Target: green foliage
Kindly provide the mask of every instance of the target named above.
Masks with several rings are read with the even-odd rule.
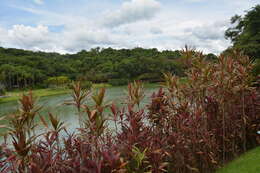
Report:
[[[122,79],[111,79],[107,82],[111,85],[114,86],[118,86],[127,85],[129,81],[129,80],[121,78]]]
[[[81,83],[81,87],[84,89],[91,89],[91,88],[93,84],[91,81],[82,81]]]
[[[254,76],[256,76],[260,74],[260,59],[257,59],[256,61],[255,59],[253,71],[252,72]]]
[[[142,164],[145,163],[146,155],[147,147],[144,151],[140,151],[139,147],[133,146],[132,151],[133,154],[132,159],[127,166],[127,169],[129,173],[131,172],[132,173],[149,173],[152,171],[145,171],[150,169],[148,169],[149,166],[146,167],[148,168],[142,168]]]
[[[144,81],[155,82],[161,82],[162,80],[162,75],[157,73],[145,73],[143,74],[139,76],[138,75],[138,80]]]
[[[5,94],[6,90],[5,91],[5,86],[4,85],[0,83],[0,96]]]
[[[146,148],[142,153],[137,147],[133,146],[132,152],[134,153],[133,159],[134,159],[136,163],[136,167],[139,168],[140,167],[142,163],[145,158],[145,154],[147,150]]]
[[[260,58],[260,5],[257,5],[247,12],[245,16],[242,16],[236,15],[231,18],[231,23],[235,26],[227,29],[225,34],[226,38],[229,38],[233,43],[234,48],[242,50],[248,55],[253,58]]]
[[[46,82],[48,85],[49,86],[59,87],[63,87],[67,86],[70,82],[69,78],[65,76],[59,76],[55,77],[51,77],[46,80]]]
[[[208,53],[210,54],[206,55],[206,58],[207,60],[216,62],[218,57],[214,54],[212,53]]]
[[[145,49],[141,48],[127,49],[114,49],[110,48],[102,49],[98,48],[89,50],[90,51],[83,50],[75,54],[69,54],[63,55],[56,53],[35,52],[17,49],[6,49],[0,47],[0,79],[6,87],[7,89],[41,87],[46,87],[44,81],[52,80],[48,81],[56,85],[56,77],[61,76],[66,76],[69,80],[76,81],[83,78],[94,83],[106,83],[112,79],[125,79],[129,81],[136,79],[146,73],[153,74],[160,74],[169,71],[177,75],[183,75],[182,67],[178,60],[180,59],[180,51],[159,51],[156,49]],[[150,77],[146,80],[153,80]]]

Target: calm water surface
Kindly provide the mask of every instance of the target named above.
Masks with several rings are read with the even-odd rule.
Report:
[[[62,104],[66,101],[71,100],[71,98],[70,94],[64,94],[66,95],[51,96],[47,97],[39,98],[38,105],[39,105],[43,106],[40,112],[40,115],[45,116],[50,112],[57,116],[63,121],[64,121],[68,130],[72,132],[73,131],[77,128],[79,127],[75,107]],[[126,91],[127,87],[111,87],[106,89],[105,102],[106,103],[110,103],[113,101],[116,105],[121,106],[122,106],[124,101],[126,98]],[[1,104],[0,105],[0,116],[2,116],[16,111],[18,107],[18,103],[16,102],[9,102]],[[158,86],[153,85],[151,86],[146,86],[145,89],[145,97],[143,101],[141,106],[143,106],[148,103],[149,103],[149,98],[153,92],[154,92],[160,87]],[[87,100],[87,104],[91,104],[92,102],[90,98]],[[40,128],[44,128],[41,125]],[[107,112],[110,110],[106,110]]]

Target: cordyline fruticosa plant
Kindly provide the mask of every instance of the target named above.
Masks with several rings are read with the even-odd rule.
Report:
[[[87,173],[134,172],[139,173],[150,172],[154,173],[165,172],[183,173],[196,172],[208,173],[213,172],[223,164],[249,149],[257,146],[256,137],[260,122],[259,115],[259,96],[256,89],[252,87],[250,72],[252,68],[252,64],[247,56],[235,51],[228,56],[220,55],[217,62],[209,62],[201,52],[197,52],[186,47],[182,52],[182,60],[187,70],[187,82],[183,83],[179,78],[171,74],[164,74],[165,82],[162,87],[150,97],[150,103],[142,108],[140,104],[145,95],[142,83],[138,81],[128,85],[128,93],[124,106],[119,107],[114,104],[105,104],[105,89],[101,89],[95,94],[81,89],[80,82],[74,85],[72,96],[72,100],[65,103],[75,106],[78,112],[79,126],[78,130],[72,134],[68,133],[64,124],[52,112],[45,116],[39,114],[39,108],[31,93],[20,98],[20,108],[15,114],[8,116],[10,124],[9,137],[9,142],[4,142],[0,149],[0,172],[39,173]],[[34,131],[36,124],[36,116],[49,129],[40,134]],[[94,104],[86,105],[87,100],[93,100]]]

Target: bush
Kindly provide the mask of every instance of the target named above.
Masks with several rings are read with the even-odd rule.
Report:
[[[81,83],[81,87],[84,89],[90,89],[92,87],[93,83],[90,81],[82,81]]]
[[[113,86],[118,86],[127,85],[129,81],[126,79],[120,78],[122,79],[112,79],[108,80],[108,83]]]
[[[198,172],[205,173],[212,172],[225,163],[249,149],[258,145],[256,138],[257,132],[260,128],[258,103],[259,96],[255,88],[251,88],[251,81],[250,70],[252,66],[249,61],[248,57],[238,54],[234,57],[221,55],[216,63],[207,61],[201,54],[187,49],[181,53],[188,58],[187,82],[180,82],[179,78],[170,74],[165,74],[165,87],[153,93],[149,104],[143,107],[139,105],[144,97],[143,85],[139,81],[128,85],[128,96],[123,107],[118,107],[113,104],[104,104],[105,88],[89,97],[90,91],[82,90],[78,82],[73,87],[72,100],[65,103],[76,107],[79,124],[79,130],[69,135],[63,122],[50,113],[46,116],[41,116],[40,120],[50,129],[37,140],[32,136],[34,128],[38,123],[34,119],[38,114],[39,109],[32,94],[22,96],[20,100],[20,107],[17,113],[11,115],[9,128],[13,146],[2,144],[0,155],[1,157],[0,172],[44,172],[49,173],[62,172],[66,173],[79,172],[96,172],[100,173],[119,172],[150,172],[154,173],[167,172],[183,173]],[[113,124],[114,133],[107,128],[107,124]],[[85,104],[87,99],[93,99],[91,106]],[[50,123],[46,123],[45,117],[49,117]],[[61,130],[68,135],[62,136]],[[110,108],[110,112],[106,112],[106,108]]]
[[[252,71],[252,72],[256,79],[260,73],[260,59],[256,59],[254,63],[254,67]]]
[[[43,83],[37,84],[32,88],[35,89],[39,89],[48,88],[48,84],[45,82]]]
[[[162,75],[161,75],[157,73],[145,73],[143,74],[139,76],[138,75],[138,80],[152,82],[159,82],[163,81]]]
[[[87,79],[92,82],[95,83],[104,83],[108,81],[108,78],[109,74],[103,73],[90,73],[86,75],[86,79]]]
[[[55,76],[57,77],[52,77],[48,78],[45,82],[49,87],[64,87],[68,85],[71,81],[70,80],[67,76]]]

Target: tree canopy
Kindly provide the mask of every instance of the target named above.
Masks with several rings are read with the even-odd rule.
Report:
[[[225,38],[230,39],[233,44],[233,47],[240,50],[243,50],[246,54],[255,59],[259,59],[260,57],[260,5],[256,5],[256,6],[249,10],[244,16],[238,15],[233,16],[231,19],[231,23],[233,27],[228,28],[225,33]]]
[[[83,50],[74,54],[66,54],[64,55],[56,53],[36,52],[25,50],[9,48],[9,49],[0,47],[0,82],[5,85],[7,89],[30,87],[38,86],[39,87],[47,87],[49,83],[45,81],[55,79],[60,76],[68,77],[68,80],[87,80],[95,83],[108,82],[112,79],[112,82],[123,83],[134,80],[156,81],[160,80],[160,77],[163,72],[170,72],[176,75],[183,76],[184,72],[182,64],[180,60],[181,56],[181,51],[177,50],[173,51],[169,50],[160,51],[154,48],[152,49],[136,48],[132,49],[94,48],[90,50]],[[214,59],[214,54],[209,54],[208,59]]]

